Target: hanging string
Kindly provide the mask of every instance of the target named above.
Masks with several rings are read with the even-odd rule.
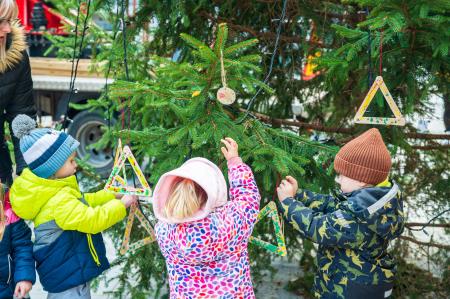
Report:
[[[82,3],[78,2],[77,16],[76,17],[75,28],[73,32],[75,33],[74,41],[72,58],[71,63],[72,63],[71,68],[71,72],[69,84],[69,90],[72,91],[73,86],[74,72],[75,68],[76,50],[77,46],[78,30],[79,20],[80,14],[81,4]]]
[[[367,31],[368,35],[368,88],[370,88],[373,82],[372,64],[371,43],[371,34],[370,29],[369,27]],[[366,13],[368,18],[370,12],[368,8],[366,8]]]
[[[286,13],[287,1],[288,0],[284,0],[283,3],[282,13],[279,22],[277,30],[275,44],[274,49],[270,62],[269,70],[263,82],[265,84],[267,83],[270,77],[272,71],[275,58],[278,48],[282,25],[283,25]],[[237,121],[237,124],[241,124],[250,114],[250,111],[253,105],[256,98],[262,90],[262,89],[261,85],[255,94],[251,99],[248,104],[247,107],[245,114],[241,119]]]
[[[83,48],[83,44],[87,29],[88,29],[87,22],[89,16],[91,0],[88,0],[87,3],[86,16],[83,23],[83,27],[80,44],[79,45],[78,53],[75,65],[73,68],[75,57],[76,47],[78,31],[78,25],[80,12],[81,2],[77,11],[77,16],[75,34],[74,48],[74,52],[72,62],[72,67],[70,87],[69,98],[67,102],[64,116],[63,125],[63,130],[67,129],[67,115],[69,110],[69,106],[75,92],[75,88],[74,87],[77,75],[77,73],[80,57],[81,59],[81,53]]]
[[[129,73],[127,57],[127,51],[126,40],[127,40],[126,36],[126,32],[125,13],[125,1],[123,0],[121,1],[122,11],[122,20],[121,18],[122,26],[123,41],[124,57],[124,61],[126,77],[127,81],[129,81]]]
[[[108,125],[108,131],[111,131],[111,113],[112,103],[110,103],[108,93],[109,92],[108,87],[108,81],[114,55],[114,51],[111,51],[112,54],[110,58],[106,75],[105,82],[105,96],[108,102],[107,107],[108,119],[107,117]],[[115,2],[116,4],[116,20],[113,32],[113,36],[111,48],[114,49],[119,25],[118,26],[117,20],[119,20],[119,6],[117,2]]]
[[[126,38],[125,27],[126,29],[125,24],[124,15],[125,17],[124,10],[124,0],[122,0],[121,3],[121,16],[120,23],[122,34],[123,41],[124,61],[125,62],[128,60],[125,58],[126,54],[126,43],[125,36]],[[119,102],[121,106],[121,126],[122,132],[125,128],[125,108],[123,104],[123,102],[121,98],[119,98]],[[125,71],[127,79],[128,79],[128,72],[126,64],[125,66]]]
[[[75,33],[74,41],[72,58],[71,62],[72,62],[70,79],[69,84],[69,98],[67,103],[66,108],[62,122],[62,130],[65,130],[66,128],[67,117],[69,105],[72,95],[74,92],[74,84],[76,75],[75,66],[76,53],[77,45],[78,29],[81,4],[82,3],[78,2],[77,16],[76,17],[75,28],[73,32]]]
[[[125,1],[123,0],[121,1],[122,17],[121,21],[122,27],[123,44],[124,58],[125,72],[127,81],[130,81],[127,54],[127,46],[126,42],[127,40],[126,31],[127,29],[125,19]],[[130,144],[131,118],[131,97],[128,103],[127,107],[128,115],[128,130],[127,143]],[[137,201],[137,206],[146,220],[151,224],[150,220],[147,217],[143,211],[140,201]],[[125,127],[125,108],[123,105],[122,110],[122,131]],[[136,175],[134,171],[132,171],[133,183],[134,188],[136,188]]]
[[[126,80],[130,81],[128,62],[127,55],[127,43],[126,45],[127,39],[126,32],[125,11],[125,0],[121,0],[121,11],[122,15],[121,22],[122,27],[123,45],[124,57],[124,61]],[[128,124],[128,131],[132,130],[131,129],[131,97],[127,104]],[[122,130],[126,129],[125,128],[125,105],[123,105],[122,114]],[[127,138],[127,143],[131,142],[130,141],[130,134],[128,133]]]
[[[223,87],[227,87],[226,78],[226,71],[224,67],[223,54],[223,52],[221,48],[220,54],[221,70],[221,79]]]
[[[380,58],[379,65],[379,76],[382,76],[382,68],[383,52],[383,36],[384,32],[382,28],[380,36],[380,55],[378,56],[380,56],[379,60]]]
[[[373,80],[372,71],[371,47],[371,38],[370,29],[368,29],[368,88],[370,88],[372,84]],[[353,108],[349,108],[347,112],[343,118],[343,120],[347,119],[351,112],[353,112]],[[335,142],[335,138],[331,137],[324,141],[325,144],[330,144],[331,142]],[[336,131],[337,132],[339,133],[339,131],[343,126],[346,123],[343,121],[341,121],[339,126]],[[367,7],[366,10],[367,18],[369,15],[369,10]]]

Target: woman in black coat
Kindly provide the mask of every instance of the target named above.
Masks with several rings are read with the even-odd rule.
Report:
[[[10,125],[12,120],[19,114],[26,114],[33,118],[36,118],[36,109],[32,94],[33,86],[29,58],[26,51],[27,45],[25,39],[25,35],[17,20],[17,8],[15,0],[0,0],[0,178],[3,183],[11,186],[12,180],[12,163],[10,155],[5,139],[5,120]],[[16,166],[16,173],[20,174],[25,167],[27,167],[19,148],[19,140],[11,134],[14,147],[14,151]]]

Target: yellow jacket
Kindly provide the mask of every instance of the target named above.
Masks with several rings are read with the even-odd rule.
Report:
[[[74,230],[90,234],[96,234],[112,226],[126,216],[126,209],[124,205],[120,200],[116,200],[114,195],[103,191],[81,194],[75,176],[71,176],[63,179],[46,179],[38,177],[27,168],[23,172],[19,177],[15,179],[10,191],[10,196],[11,204],[15,213],[20,217],[27,220],[33,220],[35,228],[44,223],[54,220],[59,227],[64,230]],[[83,203],[83,198],[86,203],[88,204]]]

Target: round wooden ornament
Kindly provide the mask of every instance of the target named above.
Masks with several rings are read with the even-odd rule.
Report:
[[[224,67],[223,54],[222,49],[220,52],[221,73],[222,84],[223,86],[217,92],[217,98],[219,102],[225,105],[230,105],[234,103],[236,99],[236,95],[234,91],[231,88],[227,87],[226,78],[226,72]]]
[[[236,95],[234,91],[231,88],[227,87],[221,87],[217,92],[217,98],[219,102],[225,105],[230,105],[234,103],[236,99]]]

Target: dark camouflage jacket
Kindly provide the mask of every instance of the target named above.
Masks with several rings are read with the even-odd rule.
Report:
[[[400,190],[397,185],[388,183],[385,187],[380,186],[362,189],[340,195],[336,198],[326,195],[315,194],[309,191],[302,191],[296,194],[296,198],[287,198],[281,203],[280,208],[286,221],[290,223],[301,235],[319,244],[317,259],[318,272],[314,282],[314,293],[317,298],[351,298],[347,290],[352,289],[374,288],[378,285],[390,285],[385,295],[389,295],[392,289],[392,283],[396,270],[395,261],[386,251],[390,241],[401,235],[404,228],[404,216]],[[369,294],[374,292],[368,289]]]

